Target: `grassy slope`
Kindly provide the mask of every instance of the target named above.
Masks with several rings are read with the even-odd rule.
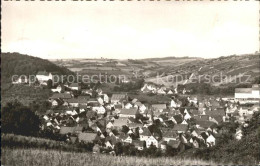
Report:
[[[3,148],[2,150],[1,161],[3,165],[16,165],[25,166],[29,165],[40,166],[50,165],[55,166],[66,165],[75,166],[73,165],[82,166],[87,166],[85,165],[94,166],[116,166],[135,165],[139,166],[148,165],[196,165],[200,164],[205,165],[216,165],[216,163],[210,162],[206,162],[201,160],[183,159],[179,159],[163,157],[157,158],[130,157],[122,156],[124,157],[116,156],[112,156],[101,154],[84,153],[66,152],[54,150],[29,149],[13,149]]]

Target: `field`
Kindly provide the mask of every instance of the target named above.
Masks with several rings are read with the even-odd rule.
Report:
[[[15,149],[3,148],[1,158],[2,165],[13,165],[26,166],[30,165],[37,166],[43,166],[47,165],[58,166],[113,166],[126,166],[133,165],[137,166],[152,165],[197,165],[216,165],[216,163],[210,162],[206,162],[201,160],[183,159],[169,158],[165,157],[155,158],[133,157],[119,156],[115,156],[100,154],[84,153],[66,152],[54,150],[29,149]]]
[[[161,66],[179,66],[184,64],[189,63],[193,61],[197,60],[197,58],[185,58],[181,59],[183,58],[180,58],[176,59],[164,59],[153,61],[155,62]]]

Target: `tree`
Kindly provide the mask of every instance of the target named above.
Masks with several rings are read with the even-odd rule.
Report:
[[[8,104],[2,109],[2,132],[5,133],[13,133],[23,135],[37,135],[39,131],[40,121],[39,117],[27,107],[23,106],[22,104],[17,101],[13,101],[15,102],[6,103]]]
[[[47,88],[50,89],[52,88],[53,84],[52,80],[50,78],[47,82]]]
[[[115,145],[114,149],[117,156],[118,155],[123,154],[123,146],[121,142],[117,142]]]

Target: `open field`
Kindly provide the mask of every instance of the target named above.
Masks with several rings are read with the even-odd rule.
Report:
[[[84,153],[66,152],[54,150],[29,149],[15,149],[3,148],[2,150],[1,161],[3,165],[13,165],[26,166],[30,165],[37,166],[43,166],[47,165],[58,166],[114,166],[126,166],[133,165],[137,166],[152,165],[198,165],[216,165],[216,163],[199,160],[187,159],[179,159],[166,157],[154,158],[135,157],[119,156],[113,156],[101,154]]]

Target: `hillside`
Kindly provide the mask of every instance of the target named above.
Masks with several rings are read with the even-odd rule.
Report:
[[[157,72],[165,75],[162,75],[163,84],[167,86],[176,85],[176,83],[183,84],[187,84],[191,83],[192,79],[198,82],[207,82],[214,86],[224,86],[242,84],[249,84],[259,82],[260,70],[260,55],[258,52],[257,54],[235,55],[228,56],[210,59],[185,59],[168,59],[164,60],[159,58],[158,65],[162,61],[168,65],[162,64],[163,68],[156,68]],[[146,77],[146,82],[152,82],[156,83],[156,76]],[[166,76],[171,76],[170,79]],[[171,79],[173,78],[179,78],[177,79]],[[181,62],[184,61],[184,63]]]
[[[54,150],[34,149],[15,149],[3,148],[2,150],[1,161],[3,165],[16,165],[25,166],[29,165],[40,166],[50,165],[55,166],[65,165],[76,166],[88,166],[86,165],[95,166],[130,166],[134,165],[138,166],[151,165],[195,165],[199,164],[204,165],[216,165],[218,164],[208,161],[199,160],[193,159],[182,159],[166,157],[151,158],[139,157],[117,156],[113,156],[101,154],[82,153],[68,152]]]
[[[21,54],[17,53],[1,53],[1,69],[2,83],[7,83],[11,82],[11,76],[16,74],[17,75],[34,75],[39,71],[56,72],[54,73],[61,74],[73,74],[71,71],[64,67],[60,67],[47,60],[36,57]]]
[[[50,94],[50,90],[46,89],[38,88],[26,85],[12,85],[12,75],[35,75],[38,71],[42,71],[53,72],[57,74],[61,74],[68,75],[74,73],[66,68],[58,66],[48,61],[43,59],[31,56],[21,54],[17,53],[1,53],[1,91],[2,99],[1,104],[3,105],[7,102],[12,100],[17,99],[25,105],[28,105],[30,101],[37,100],[46,100]]]
[[[258,164],[260,161],[260,112],[256,112],[248,123],[248,126],[243,128],[243,136],[241,140],[230,139],[229,135],[230,134],[226,133],[221,140],[221,144],[220,141],[216,146],[209,148],[193,150],[186,152],[180,156],[184,157],[187,156],[196,158],[204,160],[209,160],[217,162],[222,162],[226,163],[230,162],[236,164]]]

